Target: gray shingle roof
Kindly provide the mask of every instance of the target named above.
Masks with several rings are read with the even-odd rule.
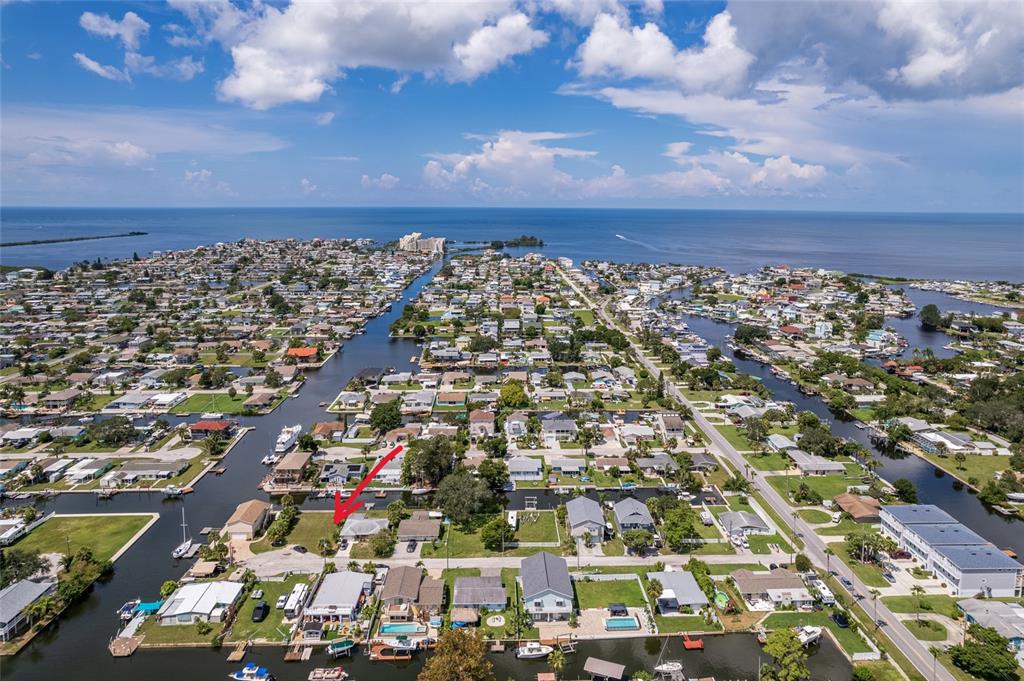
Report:
[[[600,505],[592,499],[580,496],[573,499],[566,503],[567,519],[570,527],[575,527],[586,522],[592,522],[600,525],[604,525],[604,518]]]
[[[12,584],[0,591],[0,620],[4,624],[15,620],[26,607],[48,592],[55,584],[51,581],[44,581],[38,582],[27,580],[21,580]]]
[[[884,505],[881,509],[887,512],[904,525],[924,523],[957,523],[958,521],[949,514],[933,505],[925,504],[916,504],[912,505]]]
[[[523,599],[529,601],[534,597],[548,590],[552,591],[569,599],[573,599],[573,590],[567,567],[566,561],[562,558],[546,552],[541,552],[522,559],[521,568],[521,575],[523,590]]]

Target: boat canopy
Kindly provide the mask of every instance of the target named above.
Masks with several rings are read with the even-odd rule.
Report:
[[[149,613],[153,613],[158,611],[164,601],[154,601],[152,602],[142,602],[137,605],[135,609],[136,612]]]

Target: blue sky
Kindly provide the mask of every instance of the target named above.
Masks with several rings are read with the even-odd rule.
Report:
[[[547,0],[448,3],[342,2],[38,2],[2,1],[1,132],[3,205],[140,206],[237,205],[449,205],[594,206],[1018,212],[1024,210],[1024,66],[1024,19],[1016,3],[684,3]]]

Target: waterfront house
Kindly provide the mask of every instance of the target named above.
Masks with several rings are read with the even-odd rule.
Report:
[[[224,526],[224,532],[228,534],[231,539],[251,540],[260,534],[267,524],[271,508],[270,504],[261,500],[253,499],[239,504]]]
[[[382,603],[386,606],[413,604],[418,600],[421,583],[424,577],[422,568],[410,566],[397,566],[389,569],[383,583],[379,597]]]
[[[60,410],[66,410],[70,408],[76,399],[87,393],[76,388],[70,388],[62,390],[55,391],[40,399],[42,406],[47,409]]]
[[[352,478],[362,479],[366,467],[365,464],[357,462],[342,462],[328,462],[324,464],[320,471],[319,482],[331,486],[342,486]]]
[[[304,621],[327,622],[351,622],[356,619],[367,597],[371,594],[373,586],[373,574],[347,571],[348,570],[325,575],[310,603],[304,608]]]
[[[543,466],[540,459],[524,456],[516,456],[509,459],[507,463],[510,480],[515,481],[524,481],[541,480],[543,477]]]
[[[801,577],[797,574],[781,568],[777,568],[768,572],[753,572],[744,567],[733,572],[732,577],[737,589],[751,610],[765,610],[780,607],[807,607],[813,604],[814,598],[806,587]]]
[[[667,572],[647,572],[647,580],[656,580],[662,585],[662,592],[657,596],[656,605],[658,612],[662,614],[676,614],[682,612],[698,612],[709,604],[706,596],[690,572],[681,570]]]
[[[506,609],[507,593],[499,575],[492,576],[464,576],[456,577],[453,588],[452,607],[470,608],[476,611],[486,608],[491,611],[500,611]]]
[[[796,467],[803,476],[822,476],[832,474],[844,474],[846,470],[843,463],[825,458],[814,454],[810,454],[799,449],[792,449],[785,452],[793,462]]]
[[[335,406],[342,409],[351,410],[357,410],[362,408],[366,400],[365,394],[361,392],[343,391],[337,397],[335,401]]]
[[[788,437],[784,435],[776,433],[767,435],[766,442],[768,449],[775,452],[786,452],[798,449],[798,445]]]
[[[638,529],[655,533],[655,524],[654,520],[645,504],[632,497],[627,497],[615,503],[613,507],[615,518],[621,532]]]
[[[218,435],[226,437],[232,436],[234,429],[234,425],[231,421],[222,419],[208,419],[201,420],[189,426],[189,431],[193,439],[202,439],[214,435]]]
[[[566,503],[566,518],[570,534],[573,538],[580,538],[589,532],[592,540],[599,542],[603,541],[605,530],[605,522],[601,507],[598,502],[584,496],[577,496]]]
[[[15,582],[0,590],[0,641],[9,641],[17,636],[32,624],[31,619],[27,611],[32,604],[45,597],[55,592],[57,584],[56,580],[45,580],[35,581],[24,579]]]
[[[193,582],[179,586],[157,611],[156,620],[160,625],[172,625],[191,624],[198,621],[213,622],[223,622],[230,619],[243,596],[243,586],[240,582],[220,581],[211,582]]]
[[[573,610],[574,592],[566,561],[562,558],[546,552],[541,552],[522,559],[520,573],[524,608],[534,621],[550,621],[567,619]]]
[[[547,418],[541,420],[541,429],[542,437],[546,443],[551,443],[554,441],[565,441],[574,439],[577,436],[578,428],[574,420],[563,418]]]
[[[556,457],[551,460],[550,468],[552,472],[574,477],[582,474],[586,469],[586,463],[584,460],[570,457]]]
[[[664,438],[675,438],[679,439],[685,437],[686,432],[684,419],[677,414],[663,412],[657,416],[657,420]]]
[[[255,392],[246,399],[243,403],[243,408],[257,411],[269,409],[274,403],[277,398],[276,394],[272,392],[262,391],[260,392]]]
[[[272,482],[276,485],[296,485],[302,482],[307,467],[311,459],[312,453],[296,450],[285,455],[272,471]]]
[[[679,470],[679,465],[672,457],[664,453],[659,452],[647,457],[639,457],[635,459],[635,463],[644,475],[648,477],[656,477],[661,475],[674,473]]]

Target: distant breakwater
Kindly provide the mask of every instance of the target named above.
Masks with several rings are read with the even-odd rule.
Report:
[[[0,242],[0,247],[5,247],[28,246],[95,240],[144,236],[148,234],[146,231],[131,231],[129,232],[103,235],[89,236],[69,237],[50,239],[30,240],[6,242]]]

